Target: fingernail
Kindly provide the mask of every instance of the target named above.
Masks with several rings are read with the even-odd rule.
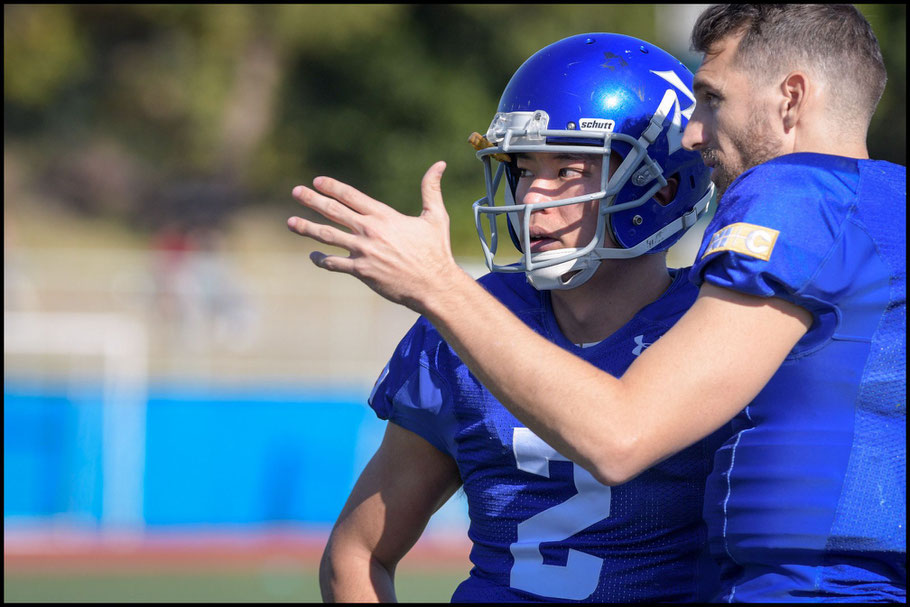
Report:
[[[303,186],[297,185],[292,191],[292,195],[296,197],[301,195],[303,191]]]

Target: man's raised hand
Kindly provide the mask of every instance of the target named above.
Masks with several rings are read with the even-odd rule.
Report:
[[[314,190],[301,185],[293,188],[293,194],[302,204],[349,231],[295,217],[288,218],[288,226],[291,231],[319,242],[347,250],[350,254],[345,257],[315,251],[309,256],[316,265],[330,271],[351,274],[385,298],[423,314],[427,300],[435,294],[450,288],[452,273],[463,272],[456,264],[451,252],[448,215],[443,204],[440,182],[446,166],[441,160],[430,167],[421,181],[422,213],[416,217],[404,215],[348,185],[328,177],[317,177],[313,182]]]

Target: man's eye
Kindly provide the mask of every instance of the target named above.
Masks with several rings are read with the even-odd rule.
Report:
[[[526,178],[532,176],[529,170],[525,168],[518,168],[517,171],[517,176],[520,178]]]
[[[577,168],[566,167],[561,169],[560,170],[560,177],[565,178],[573,178],[578,177],[583,175],[583,169]]]

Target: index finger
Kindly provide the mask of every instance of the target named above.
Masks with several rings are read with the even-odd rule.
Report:
[[[334,222],[356,230],[360,227],[361,215],[347,206],[342,202],[321,194],[302,185],[298,185],[292,190],[292,194],[301,203]]]
[[[314,179],[313,184],[318,191],[329,196],[341,202],[351,209],[361,214],[379,214],[393,210],[391,207],[369,196],[349,185],[329,177],[320,176]]]

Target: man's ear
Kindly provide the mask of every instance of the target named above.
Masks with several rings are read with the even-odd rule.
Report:
[[[790,131],[798,122],[800,117],[808,106],[809,96],[810,79],[805,73],[797,71],[787,75],[781,83],[782,99],[780,103],[780,114],[785,133]]]
[[[657,192],[654,196],[658,203],[665,206],[671,202],[675,198],[678,187],[679,179],[678,175],[674,175],[674,176],[667,178],[667,185]]]

